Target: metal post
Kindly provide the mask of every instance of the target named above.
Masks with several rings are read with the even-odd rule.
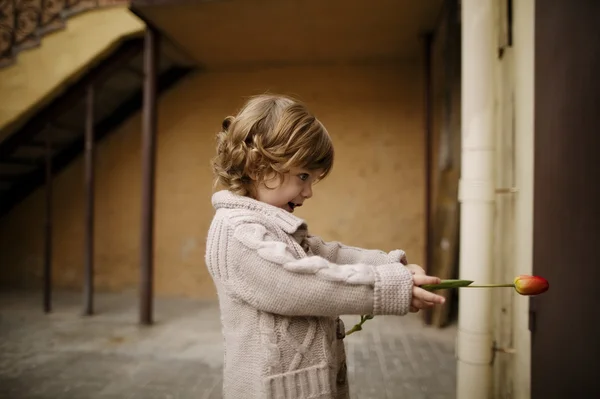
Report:
[[[158,32],[147,26],[145,35],[144,54],[144,83],[142,125],[142,210],[141,218],[140,295],[140,323],[148,325],[153,323],[153,264],[154,230],[155,176],[157,113],[156,93],[158,54]]]
[[[94,311],[93,297],[94,295],[94,198],[94,182],[95,178],[94,167],[95,152],[94,145],[94,88],[91,84],[87,87],[86,98],[85,140],[85,190],[86,200],[85,223],[85,256],[84,289],[84,306],[83,313],[86,315],[92,315]]]
[[[432,250],[432,239],[431,235],[432,229],[431,221],[432,185],[432,148],[433,144],[432,135],[432,56],[433,33],[426,33],[423,40],[424,48],[424,121],[425,145],[425,240],[425,266],[427,270],[431,270]]]
[[[46,135],[45,158],[45,195],[45,221],[44,254],[43,277],[43,302],[44,312],[47,313],[51,312],[52,308],[51,300],[52,294],[52,157],[50,137],[48,131]]]

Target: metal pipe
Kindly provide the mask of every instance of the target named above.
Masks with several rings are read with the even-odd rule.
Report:
[[[153,323],[153,265],[154,231],[155,178],[157,115],[157,103],[156,99],[157,91],[158,43],[159,39],[158,34],[154,29],[147,27],[145,32],[144,55],[144,84],[142,122],[142,195],[140,272],[140,323],[148,325]]]
[[[461,175],[459,186],[459,199],[461,203],[460,224],[460,277],[482,283],[491,283],[492,267],[495,202],[495,171],[494,92],[496,46],[495,33],[497,22],[494,16],[494,0],[462,0],[462,31],[461,94],[462,98],[461,119],[462,128]],[[478,290],[460,291],[457,343],[457,398],[466,399],[488,398],[491,394],[493,347],[492,324],[492,290]]]
[[[85,253],[84,292],[84,306],[83,313],[86,315],[92,315],[94,311],[94,244],[94,185],[95,181],[94,164],[95,155],[94,142],[94,88],[91,84],[87,87],[86,98],[85,142],[85,190],[86,200],[85,223]]]
[[[46,132],[45,159],[45,219],[44,254],[43,277],[43,307],[45,313],[50,313],[52,309],[52,305],[51,301],[52,297],[52,151],[50,138],[48,132]]]

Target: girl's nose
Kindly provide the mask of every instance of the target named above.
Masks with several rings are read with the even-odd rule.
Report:
[[[303,190],[302,195],[304,198],[308,199],[312,197],[313,195],[312,189],[312,185],[310,184],[306,184]]]

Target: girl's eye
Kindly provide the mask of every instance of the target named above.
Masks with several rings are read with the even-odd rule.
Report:
[[[306,181],[309,177],[309,175],[305,173],[301,174],[297,176],[303,181]]]

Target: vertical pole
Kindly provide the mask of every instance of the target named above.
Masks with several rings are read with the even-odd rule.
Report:
[[[156,82],[158,55],[157,57],[158,43],[158,32],[147,26],[145,35],[144,52],[144,82],[142,128],[142,207],[141,221],[140,292],[140,323],[148,325],[153,323],[153,268],[155,181],[156,140],[157,120]]]
[[[52,151],[50,139],[48,132],[47,131],[46,137],[45,160],[45,220],[44,255],[43,278],[43,305],[45,313],[50,313],[52,309],[51,299],[52,295]]]
[[[461,172],[459,186],[460,216],[459,278],[467,278],[481,283],[492,281],[495,222],[495,159],[496,155],[495,118],[495,65],[497,54],[495,0],[462,0],[461,5],[461,131]],[[458,328],[456,344],[457,370],[457,399],[477,399],[490,397],[492,385],[492,375],[493,349],[492,290],[460,290]]]
[[[86,315],[92,315],[94,311],[93,301],[94,291],[94,205],[94,158],[94,88],[92,84],[87,87],[86,98],[85,140],[85,193],[86,197],[85,230],[85,262],[84,285],[84,306],[83,313]]]
[[[433,34],[429,32],[424,35],[424,112],[425,154],[425,244],[425,266],[427,270],[431,270],[432,248],[432,241],[431,234],[432,230],[431,221],[432,185],[431,181],[432,167],[432,52]]]

